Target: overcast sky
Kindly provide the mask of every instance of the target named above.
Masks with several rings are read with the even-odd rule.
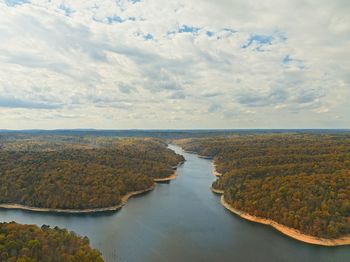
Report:
[[[350,1],[346,0],[214,0],[65,0],[0,0],[0,128],[15,129],[42,128],[46,129],[65,128],[98,128],[102,129],[137,128],[350,128]]]

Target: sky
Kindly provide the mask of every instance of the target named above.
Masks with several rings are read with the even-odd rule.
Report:
[[[50,129],[73,128],[122,129],[136,128],[145,129],[246,128],[350,128],[350,1],[346,0],[188,0],[50,0],[0,0],[0,129]]]

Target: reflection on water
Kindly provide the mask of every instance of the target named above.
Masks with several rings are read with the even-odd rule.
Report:
[[[209,188],[215,178],[211,173],[212,167],[209,160],[199,158],[195,155],[184,153],[179,147],[171,146],[171,148],[184,155],[187,161],[178,170],[178,178],[169,184],[160,184],[150,193],[130,199],[120,212],[86,215],[24,212],[16,210],[0,210],[0,221],[15,221],[21,223],[64,227],[89,237],[93,246],[100,249],[108,262],[121,261],[235,261],[270,262],[293,261],[350,262],[350,247],[343,247],[329,248],[304,244],[286,237],[271,228],[243,220],[226,211],[220,204],[219,197],[211,192]]]

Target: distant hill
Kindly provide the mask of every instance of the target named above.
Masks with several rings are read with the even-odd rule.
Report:
[[[198,129],[168,130],[162,129],[144,130],[140,129],[120,130],[109,130],[87,129],[68,129],[46,130],[35,129],[29,130],[12,130],[0,129],[0,134],[18,134],[41,135],[51,135],[84,136],[106,136],[129,137],[150,137],[166,139],[173,139],[193,137],[224,136],[242,134],[240,135],[249,134],[283,133],[327,133],[331,134],[336,133],[350,133],[350,129]]]

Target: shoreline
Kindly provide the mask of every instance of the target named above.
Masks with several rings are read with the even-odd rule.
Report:
[[[324,246],[328,246],[330,247],[335,246],[339,246],[350,245],[350,236],[347,236],[336,239],[332,239],[320,238],[313,236],[305,234],[297,230],[283,225],[276,222],[272,220],[260,217],[257,217],[243,211],[238,210],[234,208],[228,203],[224,200],[224,195],[222,195],[220,202],[226,209],[242,218],[243,218],[249,221],[258,223],[270,226],[285,235],[289,237],[305,243]]]
[[[156,182],[167,182],[176,179],[177,175],[176,168],[173,173],[169,176],[164,178],[153,179],[153,185],[146,189],[137,191],[133,191],[128,193],[121,198],[121,203],[115,206],[100,208],[78,209],[62,209],[46,208],[32,207],[19,204],[0,204],[0,209],[8,209],[29,211],[36,212],[52,212],[56,213],[77,214],[89,214],[107,212],[114,212],[120,210],[127,202],[130,198],[137,195],[141,195],[148,192],[153,191],[156,186]],[[180,162],[177,167],[181,166],[185,162]]]
[[[199,155],[199,153],[194,151],[191,151],[183,149],[184,152],[190,154],[194,154],[198,156],[199,158],[204,159],[210,160],[213,159],[213,158],[214,157],[210,156]]]
[[[57,213],[78,214],[89,214],[103,212],[108,212],[117,211],[121,209],[127,202],[130,198],[134,196],[143,194],[151,191],[155,188],[155,184],[152,185],[152,186],[146,189],[142,190],[129,192],[129,193],[125,195],[121,198],[121,202],[119,205],[108,207],[102,208],[80,209],[65,209],[43,208],[33,207],[17,204],[0,204],[0,209],[9,209],[20,210],[38,212],[53,212]]]
[[[202,159],[212,160],[214,158],[210,156],[205,156],[199,155],[197,154],[198,157]]]
[[[270,226],[281,233],[289,237],[302,242],[315,245],[326,246],[332,247],[333,246],[339,246],[350,245],[350,235],[336,239],[331,239],[321,238],[310,235],[305,234],[298,230],[293,228],[288,227],[270,219],[255,216],[240,210],[236,209],[226,202],[224,198],[224,190],[219,190],[212,187],[210,188],[213,193],[221,195],[220,203],[228,210],[238,216],[249,221],[266,225]],[[223,176],[222,174],[216,171],[216,166],[213,160],[212,164],[213,168],[212,174],[217,177]]]
[[[185,161],[182,161],[178,163],[178,165],[170,167],[173,168],[171,169],[177,170],[177,168],[178,168],[182,165],[183,165]]]
[[[223,195],[224,194],[224,190],[222,190],[216,189],[212,187],[210,188],[212,192],[216,194]]]
[[[197,156],[197,153],[193,151],[189,151],[184,149],[180,146],[182,148],[183,152],[190,154],[196,154]]]
[[[219,173],[216,169],[216,165],[213,160],[212,162],[213,169],[212,174],[217,177],[223,176],[222,175],[222,173]]]
[[[157,183],[160,182],[166,182],[176,179],[177,175],[176,169],[170,176],[163,178],[154,178],[153,181]]]

